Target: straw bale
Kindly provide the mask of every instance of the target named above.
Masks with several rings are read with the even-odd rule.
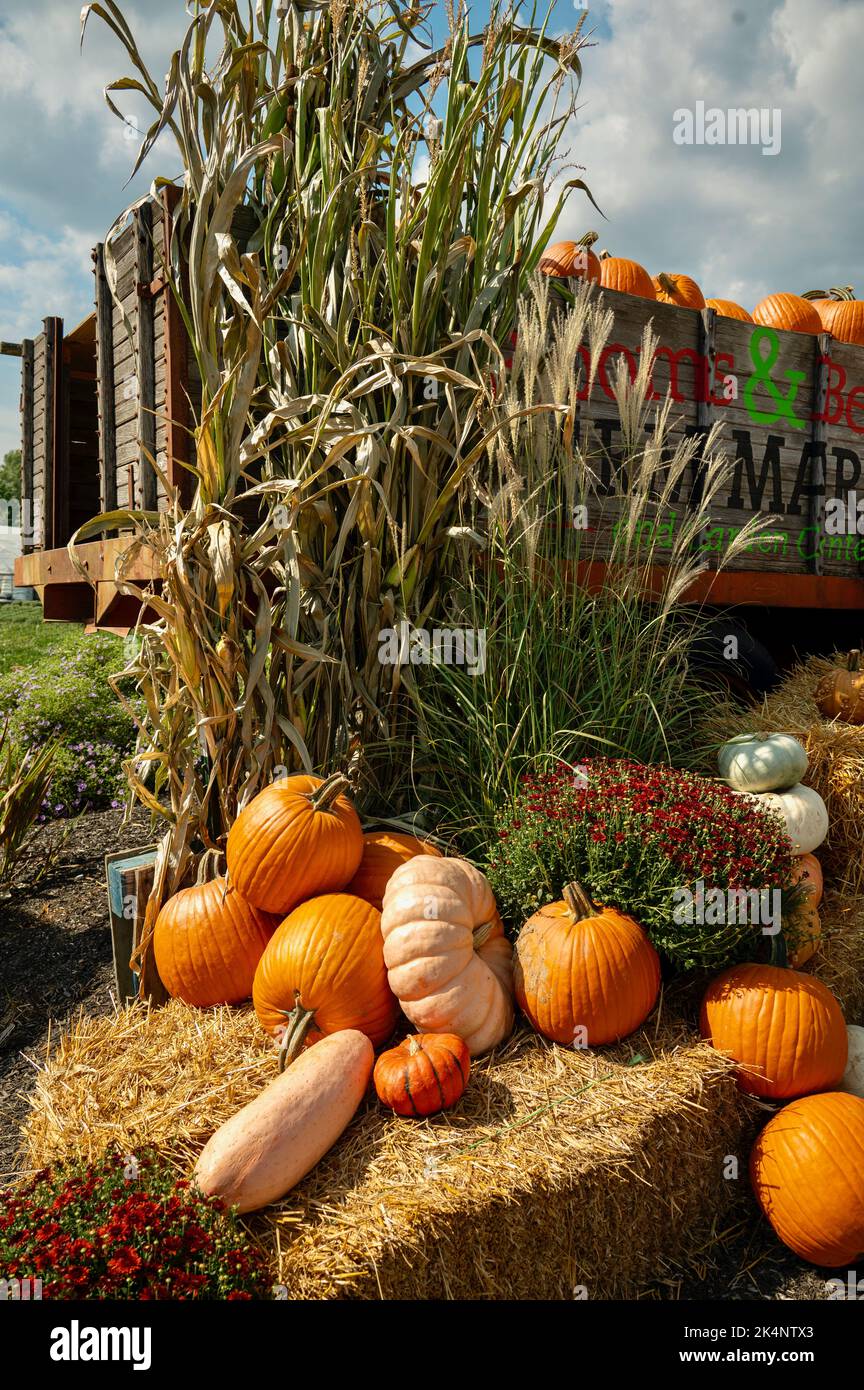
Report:
[[[681,1256],[727,1205],[730,1185],[721,1177],[724,1157],[739,1150],[749,1106],[736,1092],[726,1061],[695,1038],[680,1017],[663,1019],[613,1049],[576,1051],[547,1044],[523,1028],[492,1057],[477,1061],[461,1104],[446,1115],[420,1122],[397,1119],[369,1100],[327,1157],[285,1201],[250,1219],[251,1229],[272,1251],[274,1277],[293,1298],[570,1298],[581,1284],[591,1298],[626,1295],[654,1276],[660,1259]],[[130,1151],[152,1143],[185,1172],[209,1134],[275,1074],[275,1058],[249,1009],[192,1010],[175,1001],[159,1011],[136,1004],[109,1018],[79,1019],[43,1059],[24,1138],[30,1167],[77,1154],[93,1155],[112,1142]]]

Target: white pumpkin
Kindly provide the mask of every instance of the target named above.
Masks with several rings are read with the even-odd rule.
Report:
[[[851,1093],[864,1099],[864,1027],[853,1025],[847,1025],[848,1047],[848,1057],[846,1069],[837,1089]]]
[[[802,744],[791,735],[782,733],[741,734],[724,743],[718,753],[718,767],[721,775],[734,790],[757,793],[787,789],[800,782],[806,772],[808,764],[807,754]]]
[[[786,791],[751,794],[753,800],[765,806],[781,819],[792,843],[793,853],[797,855],[808,853],[818,847],[826,837],[829,823],[827,811],[823,799],[815,790],[802,784],[798,784]]]
[[[419,855],[398,867],[388,881],[384,895],[381,925],[389,983],[405,1014],[420,1032],[447,1032],[461,1037],[473,1056],[493,1048],[511,1033],[514,1020],[512,947],[504,934],[492,890],[485,876],[468,862],[455,858]]]

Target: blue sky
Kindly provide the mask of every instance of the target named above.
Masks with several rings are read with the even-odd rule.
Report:
[[[666,0],[602,0],[588,14],[593,46],[583,52],[582,107],[561,152],[579,165],[607,219],[602,221],[581,194],[574,194],[561,222],[562,236],[597,227],[601,246],[642,261],[651,271],[684,271],[698,278],[706,294],[736,298],[749,307],[771,289],[853,284],[864,296],[864,192],[860,133],[864,127],[864,84],[860,79],[860,55],[864,38],[864,0]],[[70,329],[93,308],[90,251],[118,212],[160,172],[175,173],[156,152],[134,183],[124,189],[136,148],[103,104],[102,87],[127,70],[120,48],[98,20],[91,18],[83,58],[78,53],[79,0],[0,0],[0,338],[16,340],[37,334],[43,316],[58,313]],[[678,145],[672,140],[673,112],[702,100],[707,106],[781,109],[782,150],[775,158],[751,147]],[[186,25],[183,0],[131,0],[124,9],[155,72],[162,72]],[[0,361],[0,455],[18,443],[18,363],[3,357]],[[571,29],[580,9],[558,0],[554,27]],[[443,33],[444,7],[438,6],[434,27]],[[486,7],[473,6],[479,28]]]

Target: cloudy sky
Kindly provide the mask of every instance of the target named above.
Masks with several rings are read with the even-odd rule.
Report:
[[[563,216],[562,235],[596,227],[604,247],[642,261],[651,271],[686,271],[698,279],[707,295],[735,298],[749,307],[771,289],[853,284],[864,295],[864,185],[861,150],[864,108],[859,56],[864,38],[864,0],[720,0],[600,0],[588,16],[593,46],[585,51],[582,108],[563,153],[581,165],[607,220],[603,221],[578,193]],[[72,327],[92,309],[91,249],[119,211],[159,173],[175,174],[168,145],[153,155],[134,183],[124,188],[137,146],[103,104],[103,85],[127,71],[119,46],[101,23],[92,17],[82,57],[78,55],[79,0],[0,0],[0,339],[15,340],[37,334],[43,316],[57,313]],[[700,103],[709,108],[754,107],[781,111],[781,151],[772,158],[756,147],[675,144],[673,112]],[[183,0],[131,0],[122,7],[154,72],[162,73],[186,26]],[[0,455],[19,443],[17,359],[0,361]],[[580,7],[558,0],[555,17],[559,31],[574,24]],[[479,25],[484,4],[474,5]]]

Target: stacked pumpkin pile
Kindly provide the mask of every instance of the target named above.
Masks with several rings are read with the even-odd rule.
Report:
[[[589,232],[579,240],[558,242],[546,249],[539,261],[539,271],[555,278],[586,280],[606,288],[663,303],[691,309],[713,308],[719,315],[770,328],[812,334],[830,333],[840,342],[864,345],[864,300],[856,299],[851,287],[809,291],[802,295],[786,292],[772,293],[761,300],[750,313],[738,303],[727,298],[705,297],[699,285],[686,274],[662,272],[653,277],[639,262],[603,252],[599,257],[592,248],[597,239],[597,232]]]
[[[595,908],[577,883],[526,923],[514,951],[506,937],[489,882],[477,868],[412,837],[376,831],[365,835],[340,775],[327,779],[291,777],[261,792],[239,816],[227,840],[228,878],[214,873],[214,855],[201,859],[200,882],[166,902],[157,920],[154,945],[157,967],[169,993],[196,1007],[239,1002],[251,994],[262,1027],[279,1043],[283,1073],[212,1136],[195,1167],[200,1187],[248,1212],[280,1198],[304,1177],[343,1132],[373,1079],[379,1100],[399,1115],[426,1116],[454,1105],[467,1085],[471,1057],[487,1051],[510,1036],[515,1016],[514,993],[531,1025],[552,1041],[587,1047],[613,1042],[640,1027],[656,1003],[660,982],[659,957],[642,928],[624,914]],[[401,1014],[420,1031],[374,1059],[374,1050],[392,1039]]]
[[[759,1134],[751,1155],[751,1179],[759,1203],[780,1238],[805,1260],[830,1267],[844,1266],[864,1251],[864,1087],[861,1072],[864,1029],[846,1026],[840,1006],[831,991],[817,978],[781,964],[744,964],[724,972],[708,987],[699,1019],[704,1037],[738,1064],[738,1085],[743,1092],[784,1105]],[[820,795],[800,782],[807,769],[807,755],[800,742],[787,734],[743,735],[724,744],[718,759],[721,772],[735,791],[758,798],[781,818],[798,856],[798,881],[805,893],[806,938],[792,959],[792,967],[812,958],[821,937],[817,909],[822,895],[822,871],[813,853],[828,832],[828,816]]]
[[[241,813],[227,840],[228,877],[207,878],[213,860],[202,860],[202,882],[166,903],[154,936],[157,965],[170,993],[199,1006],[238,1002],[251,994],[260,1024],[279,1043],[283,1072],[209,1139],[194,1170],[201,1188],[248,1212],[280,1199],[309,1172],[344,1132],[372,1082],[379,1101],[400,1116],[425,1117],[456,1104],[469,1081],[470,1059],[501,1044],[512,1032],[517,1002],[530,1026],[555,1044],[585,1049],[616,1042],[642,1026],[656,1004],[660,987],[660,957],[640,924],[621,912],[596,906],[577,882],[529,918],[511,948],[488,881],[474,866],[410,836],[363,832],[342,776],[289,778],[260,793]],[[793,1101],[764,1130],[753,1151],[753,1182],[758,1198],[781,1237],[807,1258],[838,1264],[864,1248],[864,1098],[841,1091],[849,1048],[843,1015],[832,993],[816,979],[791,967],[753,963],[728,970],[709,987],[702,1010],[702,1035],[737,1064],[741,1090],[770,1101]],[[800,854],[800,880],[808,901],[803,954],[817,949],[820,879],[813,851],[825,833],[828,819],[817,795],[800,784],[807,758],[797,741],[775,735],[735,739],[722,750],[722,770],[738,792],[760,797],[782,816]],[[845,1156],[855,1160],[845,1185],[827,1183],[826,1152],[842,1130]],[[393,1047],[402,1020],[418,1030]]]

